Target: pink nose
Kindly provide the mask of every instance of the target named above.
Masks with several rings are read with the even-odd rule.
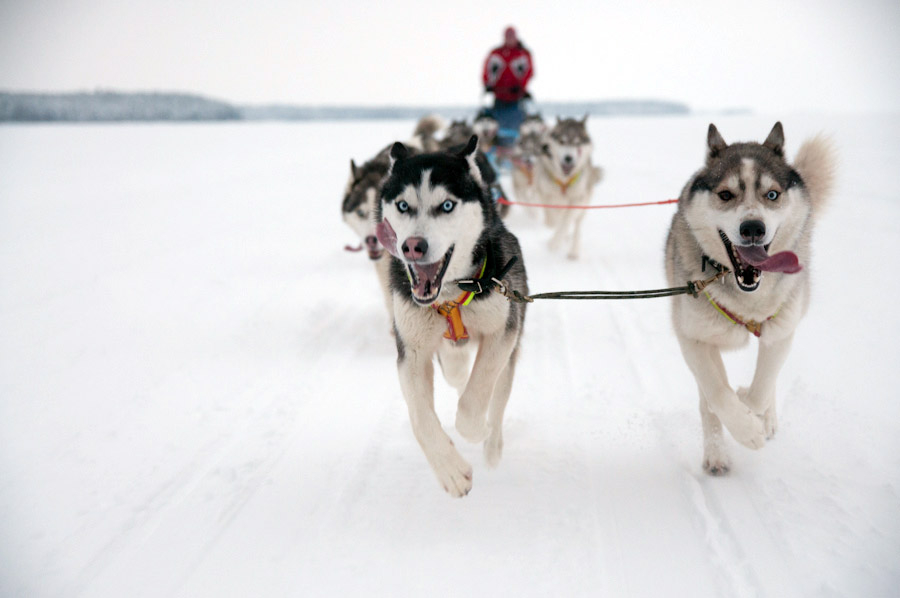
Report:
[[[425,256],[428,249],[428,243],[423,237],[410,237],[404,241],[401,247],[404,257],[411,260],[418,260]]]

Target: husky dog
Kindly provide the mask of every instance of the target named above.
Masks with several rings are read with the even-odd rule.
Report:
[[[377,155],[360,166],[350,159],[350,176],[345,189],[342,205],[342,216],[344,221],[359,237],[375,267],[388,312],[392,314],[391,297],[388,281],[389,260],[382,259],[383,249],[376,238],[374,213],[383,180],[390,166],[390,145],[380,151]],[[438,116],[430,115],[421,119],[417,124],[412,137],[407,143],[415,151],[435,151],[439,145],[433,136],[443,127],[443,121]]]
[[[702,297],[676,296],[672,316],[682,353],[698,384],[704,443],[703,468],[713,476],[727,473],[731,465],[723,439],[722,424],[742,445],[757,450],[777,431],[775,381],[790,349],[795,327],[806,312],[810,295],[809,268],[811,230],[833,186],[833,154],[829,143],[819,136],[803,143],[792,166],[785,160],[783,127],[776,123],[764,143],[726,143],[714,125],[709,125],[706,163],[684,187],[668,236],[666,250],[667,277],[671,286],[711,276],[711,268],[731,270],[720,282],[709,286]],[[719,351],[744,346],[752,333],[759,338],[757,366],[750,387],[732,390]]]
[[[499,125],[488,109],[483,109],[476,117],[473,123],[472,128],[473,132],[479,137],[479,144],[481,151],[489,153],[496,143],[499,130]]]
[[[534,180],[534,168],[543,144],[543,137],[546,132],[547,128],[540,114],[526,116],[519,128],[519,135],[515,143],[511,160],[513,168],[512,173],[513,190],[517,201],[528,203],[537,203],[538,199],[536,195]],[[535,213],[536,208],[530,208],[529,213]]]
[[[472,135],[475,134],[474,129],[464,119],[459,121],[453,119],[450,124],[446,129],[443,137],[439,143],[441,149],[445,150],[456,146],[466,144]]]
[[[584,206],[589,203],[593,188],[602,178],[602,169],[591,164],[592,143],[586,129],[587,116],[580,120],[572,119],[561,119],[544,138],[535,174],[535,190],[542,203],[561,206]],[[556,231],[550,242],[551,249],[558,249],[569,237],[570,241],[568,259],[578,259],[580,244],[580,228],[584,210],[547,208],[545,214],[545,222]]]
[[[351,172],[342,204],[342,216],[344,221],[359,237],[366,249],[369,259],[373,262],[388,312],[392,313],[391,293],[389,287],[389,259],[383,259],[384,251],[375,234],[375,209],[382,182],[388,171],[390,165],[389,148],[382,151],[359,167],[351,158],[350,165]]]
[[[459,393],[456,428],[466,441],[484,442],[484,454],[489,466],[496,466],[502,456],[502,419],[511,389],[524,318],[524,304],[512,303],[497,293],[466,294],[454,283],[463,279],[475,279],[486,285],[516,258],[504,279],[515,289],[528,289],[519,243],[498,216],[476,161],[477,139],[474,135],[460,152],[411,155],[400,142],[392,147],[390,172],[382,187],[378,215],[378,238],[393,256],[390,274],[400,383],[416,438],[444,490],[457,498],[470,492],[473,472],[442,428],[433,408],[433,359],[436,354],[445,378]],[[470,374],[469,352],[476,343],[478,348]]]
[[[419,120],[413,134],[413,138],[406,143],[423,152],[433,152],[439,150],[439,143],[435,137],[436,134],[446,126],[444,121],[440,116],[432,114],[424,117]]]

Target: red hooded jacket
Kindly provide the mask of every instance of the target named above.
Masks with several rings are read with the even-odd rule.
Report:
[[[526,87],[534,71],[532,59],[530,53],[520,42],[512,46],[506,45],[500,46],[492,50],[485,61],[483,72],[483,80],[486,90],[493,92],[497,100],[508,102],[516,102],[522,99],[526,94]]]

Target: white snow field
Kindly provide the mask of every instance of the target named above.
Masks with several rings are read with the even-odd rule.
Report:
[[[670,300],[536,303],[528,307],[522,356],[507,414],[504,458],[495,471],[453,430],[456,396],[442,380],[435,385],[438,415],[475,472],[472,493],[453,500],[440,488],[411,432],[395,369],[396,353],[373,269],[364,256],[342,250],[356,240],[339,216],[349,159],[365,160],[390,141],[410,135],[412,121],[173,125],[36,125],[0,127],[0,596],[263,596],[896,596],[900,590],[900,292],[893,251],[900,241],[900,116],[782,114],[789,154],[819,130],[833,135],[840,154],[838,191],[815,236],[814,297],[779,382],[777,437],[755,453],[729,439],[734,465],[727,478],[703,474],[697,388],[683,361],[669,321]],[[546,248],[551,232],[514,208],[507,224],[521,239],[532,291],[665,287],[662,249],[674,205],[590,212],[586,217],[581,261],[571,262]],[[703,159],[708,117],[591,119],[596,161],[607,170],[595,204],[673,198]],[[763,139],[777,118],[769,115],[714,117],[726,141]],[[749,383],[755,359],[756,341],[726,358],[733,385]]]

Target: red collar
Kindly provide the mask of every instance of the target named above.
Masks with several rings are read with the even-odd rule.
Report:
[[[781,308],[762,322],[758,322],[752,319],[746,322],[713,299],[708,291],[704,291],[707,298],[717,311],[734,324],[743,326],[749,331],[757,337],[761,337],[761,327],[763,323],[776,317]]]

